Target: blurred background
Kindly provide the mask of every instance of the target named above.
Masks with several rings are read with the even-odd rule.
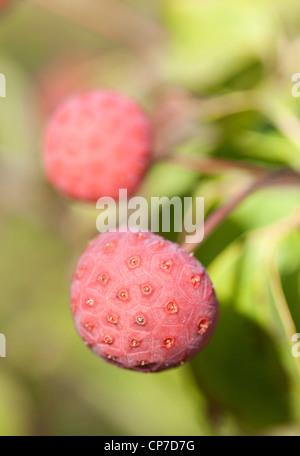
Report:
[[[189,170],[172,163],[176,155],[225,158],[272,168],[287,167],[300,171],[300,99],[292,96],[292,75],[300,71],[300,3],[296,0],[144,0],[12,0],[0,8],[0,72],[6,76],[7,98],[0,98],[0,291],[0,331],[7,339],[7,357],[0,359],[0,435],[183,435],[300,435],[300,357],[292,357],[292,335],[300,332],[300,186],[279,187],[262,190],[247,199],[196,252],[196,256],[208,269],[219,296],[221,311],[219,326],[209,346],[191,362],[181,368],[158,374],[143,374],[121,370],[99,360],[85,347],[75,332],[69,309],[69,288],[74,267],[86,243],[96,235],[96,210],[91,206],[65,200],[48,185],[40,165],[43,133],[48,117],[64,96],[78,90],[99,87],[114,88],[138,100],[152,117],[155,128],[155,153],[157,157],[168,154],[170,158],[155,163],[149,171],[139,193],[148,196],[205,196],[207,214],[247,184],[249,174],[226,170],[215,173]],[[166,236],[175,241],[177,234],[171,233]]]

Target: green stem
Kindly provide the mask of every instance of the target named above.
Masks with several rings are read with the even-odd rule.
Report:
[[[289,169],[283,169],[271,172],[267,172],[257,178],[251,185],[234,196],[232,200],[224,204],[214,211],[206,220],[204,224],[205,232],[204,240],[206,240],[209,236],[246,198],[258,190],[265,187],[276,185],[291,185],[300,184],[300,175],[297,173]],[[193,243],[183,243],[182,246],[188,253],[193,253],[203,241],[202,239]]]

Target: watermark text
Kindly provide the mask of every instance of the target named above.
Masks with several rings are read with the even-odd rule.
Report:
[[[140,196],[137,196],[127,199],[127,189],[120,189],[119,194],[119,205],[113,198],[105,197],[99,198],[95,207],[102,211],[97,218],[96,226],[98,231],[102,233],[107,231],[134,232],[147,231],[169,233],[172,231],[178,233],[185,233],[185,243],[201,242],[204,238],[204,197],[198,197],[197,198],[187,197],[181,198],[177,196],[170,199],[167,197],[151,197],[150,200]]]
[[[297,333],[292,336],[292,342],[296,342],[295,343],[292,348],[292,353],[293,357],[297,358],[300,357],[300,333]]]
[[[5,358],[6,356],[6,339],[4,335],[0,333],[0,358]]]
[[[2,73],[0,73],[0,98],[6,98],[6,78],[4,74]]]

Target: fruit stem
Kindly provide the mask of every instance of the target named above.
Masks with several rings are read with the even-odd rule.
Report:
[[[110,2],[99,2],[96,0],[82,0],[75,2],[69,2],[58,0],[30,0],[30,2],[36,6],[49,10],[55,14],[108,40],[119,45],[124,45],[141,55],[142,50],[145,51],[145,47],[147,43],[155,41],[159,42],[164,36],[164,32],[157,22],[140,13],[135,9],[125,3],[118,0],[110,0]],[[105,20],[99,20],[99,18],[105,18]],[[139,36],[138,40],[135,38]]]
[[[267,172],[257,178],[251,185],[237,194],[228,202],[222,205],[209,215],[204,224],[205,231],[204,240],[193,243],[184,243],[180,246],[189,253],[193,253],[198,248],[200,244],[208,238],[212,233],[246,198],[258,190],[265,187],[276,185],[292,185],[300,183],[300,174],[290,169],[284,169],[286,168],[275,171]]]
[[[200,173],[213,175],[222,173],[227,171],[231,172],[235,172],[244,171],[251,174],[258,176],[264,176],[270,169],[266,167],[258,165],[226,159],[224,159],[213,157],[203,157],[182,155],[178,155],[173,157],[168,157],[170,162],[175,165],[189,169]]]

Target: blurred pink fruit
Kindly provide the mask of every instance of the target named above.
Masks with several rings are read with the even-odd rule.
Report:
[[[46,131],[44,147],[44,168],[49,180],[60,192],[72,198],[88,202],[95,202],[101,197],[106,196],[118,199],[120,189],[126,189],[131,195],[138,187],[145,171],[149,164],[152,144],[152,135],[150,123],[146,115],[133,101],[118,93],[106,90],[96,90],[89,92],[73,95],[61,104],[50,119]]]

